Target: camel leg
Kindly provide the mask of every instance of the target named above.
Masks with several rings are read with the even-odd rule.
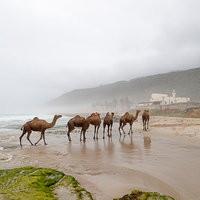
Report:
[[[24,129],[22,134],[19,139],[20,139],[20,144],[22,147],[21,139],[22,141],[22,138],[26,133],[25,129]]]
[[[83,141],[85,142],[86,137],[85,136],[85,132],[87,131],[83,131]]]
[[[68,140],[71,141],[70,133],[66,134],[68,135]]]
[[[108,138],[110,136],[109,133],[109,125],[110,127],[109,123],[107,126],[108,126]]]
[[[147,121],[145,121],[145,131],[147,131]]]
[[[44,144],[47,145],[46,141],[45,140],[45,130],[42,135],[43,135]]]
[[[41,130],[41,135],[39,140],[35,143],[35,145],[42,139],[43,135],[42,136],[42,132]]]
[[[144,120],[144,129],[142,129],[146,131],[146,120]]]
[[[126,124],[125,122],[121,127],[122,130],[124,134],[126,134],[123,128]]]
[[[114,124],[111,124],[110,133],[110,138],[112,135],[112,125]]]
[[[71,141],[70,132],[74,130],[74,125],[68,124],[68,133],[67,133],[69,141]]]
[[[106,124],[104,122],[103,124],[103,139],[105,139],[105,128]]]
[[[80,137],[80,141],[82,141],[81,137],[82,137],[83,128],[82,130],[81,128]],[[70,139],[70,141],[71,141],[71,140]]]
[[[147,120],[147,128],[149,131],[149,120]]]
[[[83,140],[84,142],[86,138],[85,135],[86,130],[83,130],[83,127],[81,130],[80,137],[80,141],[82,141],[81,137],[82,137],[83,134]]]
[[[95,140],[96,132],[96,126],[94,126],[94,135],[93,139]]]
[[[143,119],[143,130],[147,129],[146,128],[146,122],[144,117]]]
[[[120,127],[121,129],[120,125],[118,129],[121,136],[121,134]]]
[[[118,129],[121,136],[121,132],[120,129],[122,125],[121,119],[119,123],[119,128]]]
[[[68,130],[67,136],[68,134],[68,140],[71,141],[71,139],[70,134],[71,130]]]
[[[95,125],[94,132],[94,138],[92,139],[95,139],[95,135],[97,140],[98,140],[98,131],[99,125],[98,127],[96,126]]]
[[[31,144],[32,145],[34,144],[30,141],[29,137],[30,138],[31,131],[29,131],[27,135],[27,139]]]
[[[98,133],[100,125],[98,127],[97,125],[97,129],[96,136],[97,134],[96,139],[98,139]]]
[[[133,133],[132,126],[133,122],[132,124],[131,122],[130,127],[129,133]]]

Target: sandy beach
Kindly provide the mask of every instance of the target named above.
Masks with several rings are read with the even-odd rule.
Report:
[[[46,141],[48,145],[44,145],[42,139],[37,146],[31,146],[25,136],[22,141],[23,144],[22,149],[19,145],[19,137],[21,133],[20,129],[18,136],[13,136],[9,141],[1,143],[5,156],[5,158],[0,160],[0,169],[7,169],[29,166],[52,168],[63,172],[66,174],[74,176],[83,187],[92,193],[93,198],[99,200],[109,200],[120,197],[131,192],[132,190],[137,189],[145,191],[154,191],[171,196],[177,200],[186,200],[190,199],[195,200],[200,199],[200,178],[200,119],[190,118],[160,117],[151,117],[148,131],[143,131],[141,116],[139,116],[138,121],[133,123],[133,130],[135,132],[131,135],[119,135],[118,128],[119,124],[117,120],[113,125],[112,137],[108,138],[102,139],[102,123],[99,132],[99,140],[93,140],[93,126],[91,125],[86,134],[86,142],[79,141],[80,132],[76,131],[70,135],[73,141],[69,142],[66,134],[67,128],[61,130],[57,130],[58,135],[51,132],[46,131]],[[36,142],[41,134],[34,131],[31,136],[31,141]],[[62,200],[64,195],[65,191],[60,190],[59,195]],[[128,133],[129,124],[124,128]]]

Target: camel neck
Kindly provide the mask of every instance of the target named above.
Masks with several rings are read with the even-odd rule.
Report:
[[[53,120],[49,125],[49,127],[53,127],[55,124],[57,120],[54,116]]]
[[[137,112],[135,116],[135,119],[139,118],[138,117],[139,112]]]

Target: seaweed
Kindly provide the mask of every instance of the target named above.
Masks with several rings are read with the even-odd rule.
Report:
[[[132,194],[127,194],[120,198],[113,199],[116,200],[173,200],[175,199],[169,196],[163,195],[162,195],[156,192],[145,192],[138,190],[134,190],[130,193]]]
[[[53,169],[47,168],[42,168],[27,166],[29,167],[18,168],[6,170],[0,170],[0,193],[4,199],[20,200],[24,199],[29,200],[29,199],[40,200],[53,200],[57,199],[56,196],[55,189],[60,186],[64,186],[70,188],[71,193],[75,194],[78,200],[84,199],[86,197],[92,200],[93,199],[91,194],[83,188],[80,187],[78,182],[76,181],[74,177],[66,175],[62,172]]]

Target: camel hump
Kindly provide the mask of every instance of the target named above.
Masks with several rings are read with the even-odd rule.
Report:
[[[34,117],[33,120],[39,120],[39,118],[38,117]]]
[[[90,117],[95,115],[97,114],[93,113],[90,115]]]

